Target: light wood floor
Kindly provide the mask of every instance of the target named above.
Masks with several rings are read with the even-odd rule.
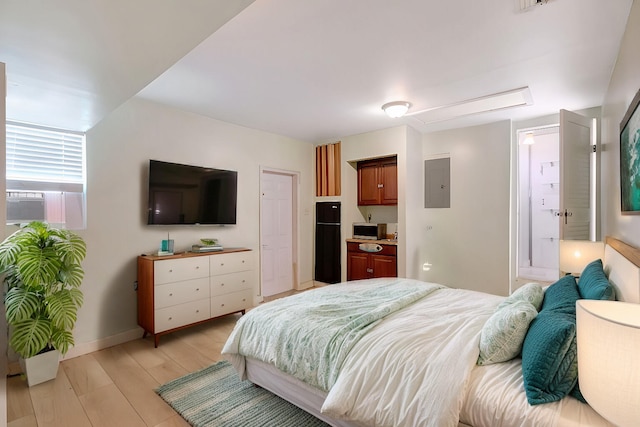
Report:
[[[153,338],[140,339],[61,362],[56,379],[31,387],[19,376],[7,378],[7,421],[9,427],[102,427],[134,427],[139,426],[160,427],[189,426],[186,422],[153,391],[158,386],[186,374],[206,367],[222,359],[220,352],[240,315],[234,314],[161,337],[159,347],[154,349]]]

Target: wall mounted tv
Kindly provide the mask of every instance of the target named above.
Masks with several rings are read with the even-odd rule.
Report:
[[[237,184],[237,172],[233,171],[150,160],[149,165],[148,198],[148,224],[153,225],[221,225],[236,224]]]

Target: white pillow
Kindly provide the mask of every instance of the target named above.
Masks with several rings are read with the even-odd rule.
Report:
[[[532,304],[538,312],[541,309],[544,297],[544,290],[540,284],[532,282],[524,285],[516,290],[501,303],[497,308],[500,309],[517,301],[526,301]]]
[[[537,316],[538,312],[530,302],[522,300],[517,300],[500,308],[487,320],[483,327],[480,338],[480,354],[477,363],[479,365],[485,365],[508,361],[518,356],[521,352],[523,343],[531,321]]]

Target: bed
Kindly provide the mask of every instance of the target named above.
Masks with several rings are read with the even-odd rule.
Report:
[[[518,426],[599,427],[611,425],[586,404],[573,397],[578,387],[571,386],[571,395],[546,403],[531,405],[529,392],[537,386],[538,378],[530,374],[529,335],[524,340],[522,355],[503,362],[478,365],[483,353],[481,347],[487,324],[501,308],[513,305],[512,297],[503,297],[407,279],[372,279],[328,286],[262,305],[251,311],[239,321],[224,347],[223,355],[231,361],[241,377],[269,390],[336,427],[377,426],[466,426],[481,427]],[[607,238],[602,266],[618,300],[640,303],[640,252],[616,239]],[[320,330],[312,333],[304,325],[314,325]],[[544,295],[551,300],[551,285]]]

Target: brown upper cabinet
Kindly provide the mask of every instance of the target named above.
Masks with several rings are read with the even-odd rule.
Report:
[[[397,157],[390,157],[357,162],[358,180],[358,205],[397,205]]]

